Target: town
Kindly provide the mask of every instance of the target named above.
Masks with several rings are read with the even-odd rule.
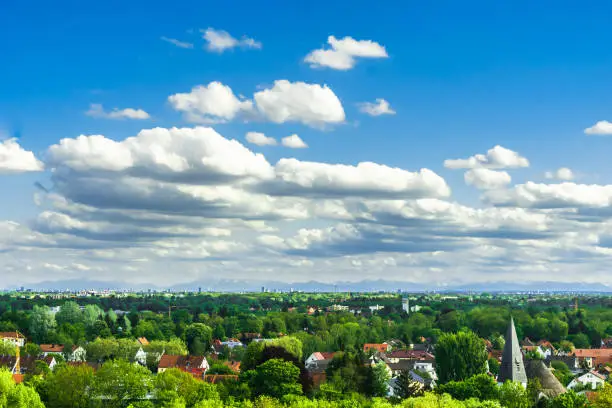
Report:
[[[44,293],[17,291],[0,295],[0,374],[4,388],[0,393],[10,406],[47,407],[286,407],[402,406],[415,407],[608,407],[612,399],[612,387],[608,379],[612,371],[612,298],[606,295],[530,294],[264,293],[229,294],[192,292],[111,294],[94,296],[76,292]]]

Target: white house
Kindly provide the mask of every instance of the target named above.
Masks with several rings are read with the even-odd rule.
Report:
[[[574,379],[570,382],[566,388],[569,390],[574,388],[580,385],[593,390],[604,386],[605,382],[605,377],[594,371],[590,371],[583,375]]]
[[[25,343],[25,338],[22,334],[17,331],[14,331],[10,332],[0,332],[0,340],[2,341],[11,343],[16,346],[23,347],[24,347]]]
[[[134,359],[135,362],[143,366],[146,366],[146,362],[147,354],[143,349],[141,346],[136,353]]]
[[[331,352],[314,352],[306,359],[305,364],[306,368],[308,368],[312,366],[317,364],[319,362],[324,360],[328,360],[332,359],[335,353]]]

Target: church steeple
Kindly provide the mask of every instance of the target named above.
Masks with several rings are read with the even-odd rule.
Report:
[[[508,380],[519,382],[526,387],[528,381],[523,361],[523,357],[516,333],[514,322],[512,316],[505,337],[505,345],[503,350],[501,366],[497,382],[502,383]]]

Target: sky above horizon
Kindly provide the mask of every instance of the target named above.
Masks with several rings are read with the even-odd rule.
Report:
[[[396,2],[384,4],[309,1],[307,5],[260,2],[211,3],[207,2],[45,2],[37,0],[0,5],[0,186],[0,288],[51,281],[84,280],[163,285],[223,279],[332,282],[386,279],[439,286],[491,282],[571,282],[612,284],[608,266],[612,258],[612,108],[612,55],[606,52],[610,38],[608,18],[612,5],[600,1],[570,5],[547,2]]]

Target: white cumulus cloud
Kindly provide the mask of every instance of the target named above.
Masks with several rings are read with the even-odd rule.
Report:
[[[334,92],[326,85],[310,84],[302,82],[292,82],[285,80],[277,80],[272,87],[255,93],[254,98],[258,111],[266,118],[274,123],[299,122],[311,126],[322,126],[326,124],[342,123],[345,119],[345,113],[341,102]]]
[[[210,51],[222,53],[227,50],[239,47],[244,48],[258,49],[262,48],[262,44],[252,38],[244,36],[240,39],[236,39],[226,31],[222,30],[216,30],[212,28],[208,28],[207,30],[201,30],[203,38],[207,43],[206,48]]]
[[[149,119],[150,115],[145,111],[141,109],[137,109],[129,108],[121,109],[115,108],[111,111],[105,111],[102,104],[91,104],[89,109],[85,113],[86,115],[97,118],[116,119],[131,119],[140,120]]]
[[[233,119],[241,114],[251,112],[253,108],[252,102],[248,100],[242,100],[235,96],[232,89],[228,86],[216,81],[205,86],[201,85],[194,87],[189,93],[178,93],[170,96],[168,99],[174,109],[184,113],[186,120],[196,123],[222,123]]]
[[[475,168],[467,171],[464,176],[466,184],[471,185],[479,189],[495,189],[503,187],[511,182],[511,177],[506,171],[497,171],[484,168]]]
[[[289,136],[282,138],[282,145],[289,148],[299,149],[303,148],[307,148],[309,146],[296,134],[294,134]]]
[[[612,123],[604,120],[605,121],[599,121],[594,125],[585,129],[584,133],[588,135],[612,135]]]
[[[304,61],[312,67],[318,68],[323,67],[339,70],[347,70],[351,69],[355,66],[357,58],[387,58],[388,56],[385,47],[376,42],[369,40],[356,40],[351,37],[346,37],[339,39],[333,36],[329,36],[327,41],[331,48],[325,49],[318,49],[311,52],[305,57]]]
[[[477,154],[466,159],[449,159],[444,161],[444,166],[451,169],[463,169],[486,168],[495,169],[512,168],[529,167],[529,161],[516,152],[498,145],[491,149],[485,154]]]
[[[550,171],[545,173],[545,178],[549,179],[553,179],[565,181],[569,181],[574,180],[575,176],[572,170],[566,167],[562,167],[554,171]]]
[[[248,132],[246,135],[246,139],[248,143],[254,144],[260,146],[273,146],[278,144],[275,138],[269,137],[262,133],[258,132]]]
[[[388,115],[393,115],[397,113],[391,108],[389,102],[381,98],[377,98],[374,103],[370,102],[366,102],[358,104],[360,112],[367,114],[371,116],[378,116],[387,114]]]
[[[22,148],[16,139],[8,139],[3,141],[0,140],[0,174],[7,174],[42,171],[44,168],[43,164],[37,159],[33,153]]]

